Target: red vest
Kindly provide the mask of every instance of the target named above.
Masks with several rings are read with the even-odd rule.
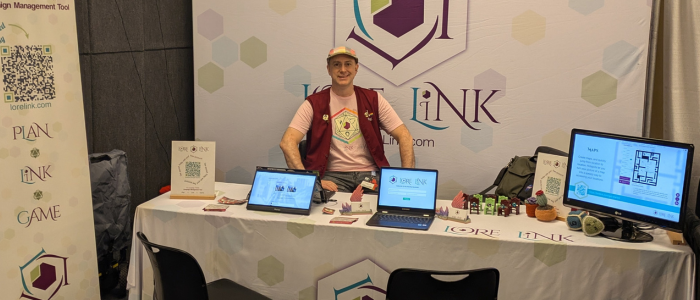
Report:
[[[330,89],[326,89],[306,97],[313,109],[313,117],[311,126],[307,133],[306,140],[307,149],[306,158],[302,161],[306,170],[319,170],[321,178],[326,171],[330,149],[332,134],[332,130],[330,106]],[[378,94],[374,91],[354,86],[354,90],[356,97],[358,113],[358,119],[360,130],[366,142],[367,148],[371,155],[376,165],[380,168],[389,165],[384,153],[382,137],[379,126],[378,107]],[[365,116],[365,112],[373,114],[369,118]],[[327,116],[327,120],[322,119],[324,115]]]

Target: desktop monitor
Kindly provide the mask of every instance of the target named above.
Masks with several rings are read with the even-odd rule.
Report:
[[[595,214],[613,218],[604,218],[605,230],[602,234],[608,238],[634,242],[645,242],[653,239],[650,234],[640,231],[634,223],[656,226],[670,231],[681,232],[683,227],[694,149],[694,145],[653,139],[628,136],[577,129],[573,129],[571,134],[569,156],[564,193],[564,205],[588,211]]]

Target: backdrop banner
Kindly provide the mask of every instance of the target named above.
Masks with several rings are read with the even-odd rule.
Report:
[[[410,0],[393,2],[386,0],[241,1],[195,0],[193,4],[196,139],[217,141],[216,180],[250,184],[256,165],[282,167],[286,165],[278,145],[296,110],[308,95],[329,87],[331,81],[326,68],[326,56],[332,47],[346,45],[356,50],[360,65],[355,85],[376,90],[388,100],[413,135],[417,167],[440,169],[439,198],[450,199],[460,190],[469,193],[477,192],[490,185],[500,169],[515,155],[532,155],[537,146],[545,145],[568,151],[570,129],[579,128],[641,136],[652,14],[652,0],[621,1],[575,0],[518,1],[508,0],[484,1],[451,0],[436,1]],[[397,142],[384,132],[383,141],[391,166],[401,166]]]
[[[99,289],[85,125],[79,64],[75,8],[73,0],[41,1],[18,0],[11,2],[0,2],[0,54],[3,99],[0,104],[0,285],[3,299],[99,299]]]

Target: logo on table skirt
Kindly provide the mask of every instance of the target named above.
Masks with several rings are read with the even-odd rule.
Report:
[[[360,299],[365,300],[384,299],[386,293],[385,289],[387,284],[390,273],[377,265],[369,259],[365,260],[346,268],[340,270],[326,277],[319,280],[317,284],[317,299],[326,299],[349,300]]]
[[[518,238],[527,240],[538,241],[542,241],[565,242],[575,242],[573,239],[573,235],[566,235],[566,236],[559,234],[543,234],[531,231],[524,232],[520,231],[518,237]]]
[[[335,46],[346,45],[357,51],[363,65],[398,86],[458,54],[466,49],[468,0],[451,0],[436,1],[414,0],[392,1],[364,0],[336,0],[335,39]]]
[[[485,236],[491,238],[498,238],[500,235],[500,230],[488,229],[483,229],[464,226],[446,226],[444,232],[457,235],[476,236]]]
[[[19,299],[43,300],[49,300],[60,294],[59,292],[62,287],[69,285],[67,266],[67,260],[69,258],[47,253],[43,248],[36,255],[23,265],[19,267],[21,274],[22,293],[19,295]]]

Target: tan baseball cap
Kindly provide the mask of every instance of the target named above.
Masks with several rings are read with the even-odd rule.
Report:
[[[331,49],[328,55],[327,60],[328,61],[333,57],[339,55],[347,55],[353,57],[356,61],[357,62],[359,60],[354,50],[349,48],[345,46],[340,46],[335,48]]]

